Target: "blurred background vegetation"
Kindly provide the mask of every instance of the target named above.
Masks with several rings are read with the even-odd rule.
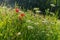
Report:
[[[0,0],[0,4],[5,5],[9,7],[13,7],[14,9],[16,3],[18,7],[19,5],[19,9],[20,8],[24,10],[24,8],[26,12],[27,10],[31,10],[35,11],[32,9],[37,8],[39,8],[40,12],[41,11],[43,12],[41,13],[45,15],[46,14],[45,11],[47,9],[49,9],[50,12],[54,12],[56,15],[57,10],[58,12],[58,18],[60,18],[60,13],[59,15],[60,11],[60,1],[58,0]]]
[[[0,4],[4,4],[5,3],[7,5],[9,5],[13,7],[15,4],[16,3],[23,8],[30,9],[35,7],[39,7],[41,9],[42,8],[43,9],[50,8],[50,4],[53,4],[57,6],[60,6],[60,1],[58,0],[0,0]]]

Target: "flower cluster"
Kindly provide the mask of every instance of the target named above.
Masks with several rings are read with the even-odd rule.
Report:
[[[23,11],[23,14],[17,7],[15,11],[17,12],[15,13],[19,13],[20,12],[19,16],[19,20],[22,20],[25,15]]]

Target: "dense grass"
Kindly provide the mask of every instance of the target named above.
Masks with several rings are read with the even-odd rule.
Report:
[[[59,22],[55,16],[45,16],[45,17],[41,15],[35,14],[34,15],[32,11],[22,12],[24,11],[20,12],[16,12],[16,9],[13,9],[4,7],[0,7],[0,40],[60,40],[60,26]],[[24,14],[22,18],[20,15],[22,14]],[[21,10],[20,9],[20,11],[21,11]]]

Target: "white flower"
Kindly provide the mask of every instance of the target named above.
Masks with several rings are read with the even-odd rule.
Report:
[[[19,11],[21,13],[25,13],[23,11]]]
[[[55,7],[55,5],[53,4],[49,4],[53,7]]]
[[[35,8],[32,10],[38,10],[40,8]]]
[[[18,32],[17,35],[21,35],[21,32]]]
[[[45,23],[49,22],[45,19],[41,22]]]
[[[38,11],[37,9],[36,13],[40,13],[42,11]]]
[[[52,12],[49,13],[54,16],[55,14]]]
[[[40,23],[37,22],[33,24],[37,25]]]
[[[31,20],[27,20],[26,22],[31,22]]]
[[[32,26],[28,26],[27,25],[28,29],[33,29],[33,27]]]
[[[29,23],[35,23],[33,21],[29,20],[25,21]]]
[[[49,22],[49,21],[45,19],[41,22],[47,25]]]

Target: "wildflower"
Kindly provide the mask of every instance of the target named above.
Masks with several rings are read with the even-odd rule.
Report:
[[[31,22],[31,20],[27,20],[26,22]]]
[[[29,20],[25,21],[28,23],[35,23],[33,21]]]
[[[39,10],[39,8],[35,8],[32,10]]]
[[[24,17],[26,15],[23,13],[19,15],[22,17]]]
[[[55,14],[52,12],[49,13],[54,16]]]
[[[20,14],[19,17],[20,20],[23,20],[23,17],[26,15],[24,14]]]
[[[27,25],[28,29],[33,29],[33,27],[32,26],[28,26]]]
[[[36,11],[36,13],[41,13],[41,11]]]
[[[37,22],[33,24],[37,25],[40,23]]]
[[[41,22],[45,23],[49,22],[45,19]]]
[[[49,21],[45,19],[41,22],[47,25],[49,22]]]
[[[21,35],[21,32],[18,32],[17,34],[18,36]]]
[[[19,11],[21,13],[25,13],[23,11]]]
[[[55,7],[55,5],[53,4],[49,4],[53,7]]]
[[[16,10],[17,14],[19,11],[19,9],[17,7]]]

